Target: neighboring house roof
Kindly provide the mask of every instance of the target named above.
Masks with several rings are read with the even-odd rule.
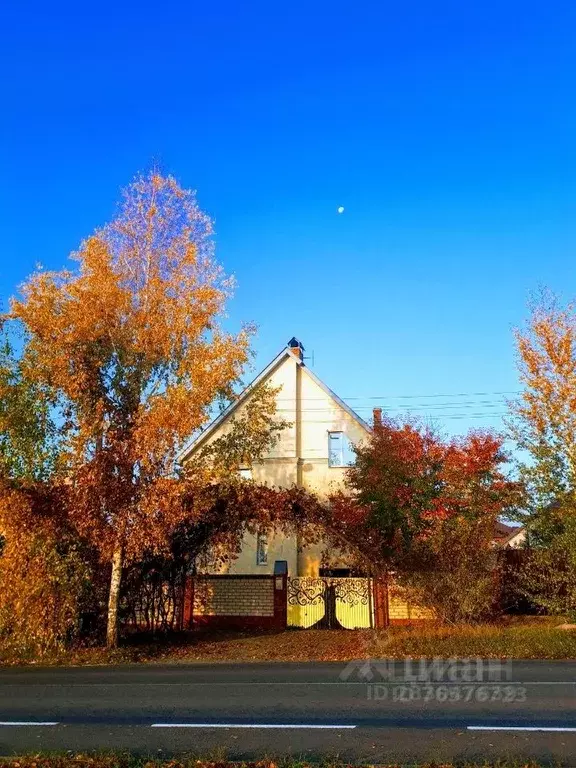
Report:
[[[220,425],[224,423],[247,398],[256,387],[272,374],[275,369],[287,358],[292,358],[313,381],[361,426],[368,432],[372,431],[370,426],[349,406],[328,387],[307,367],[302,359],[292,349],[302,345],[293,337],[288,344],[256,377],[240,394],[237,399],[224,410],[199,434],[191,440],[178,456],[178,462],[185,461]]]
[[[496,521],[495,527],[494,534],[496,538],[500,540],[508,537],[512,533],[516,530],[516,527],[504,523],[500,521]]]
[[[513,526],[497,521],[495,526],[494,539],[495,543],[501,546],[506,546],[520,534],[524,531],[524,526]]]
[[[505,539],[500,542],[502,546],[506,546],[511,545],[513,541],[519,537],[523,538],[519,540],[523,543],[525,539],[526,532],[524,526],[515,526],[510,534]]]

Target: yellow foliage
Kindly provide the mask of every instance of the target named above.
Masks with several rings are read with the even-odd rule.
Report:
[[[48,513],[56,504],[56,494],[45,498],[34,487],[24,491],[1,485],[0,490],[0,529],[4,535],[0,561],[0,647],[12,657],[41,656],[64,646],[67,640],[74,636],[77,626],[80,602],[88,570],[73,540],[66,538],[65,532]]]
[[[26,373],[31,379],[51,388],[60,402],[65,419],[65,475],[68,488],[66,509],[82,535],[94,543],[107,559],[115,552],[115,572],[118,577],[122,561],[165,546],[171,531],[188,514],[166,478],[172,473],[179,449],[209,418],[211,405],[218,396],[230,394],[249,356],[250,327],[231,335],[222,326],[225,304],[233,285],[215,261],[211,222],[198,208],[193,194],[181,189],[173,178],[154,173],[137,179],[125,192],[118,217],[83,243],[75,257],[79,269],[34,274],[22,288],[22,298],[12,302],[12,316],[22,322],[30,336],[24,360],[33,360]],[[117,595],[120,579],[113,576],[111,591]]]

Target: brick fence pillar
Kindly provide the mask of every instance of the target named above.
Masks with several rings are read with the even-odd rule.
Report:
[[[277,629],[285,629],[287,625],[287,574],[283,574],[274,576],[274,624]]]
[[[374,579],[374,601],[375,623],[376,628],[387,628],[389,625],[389,596],[387,578]]]

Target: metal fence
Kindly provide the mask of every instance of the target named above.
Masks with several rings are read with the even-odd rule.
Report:
[[[288,603],[288,626],[307,628],[346,629],[369,628],[374,626],[373,580],[369,578],[331,577],[298,577],[288,579],[287,599]]]

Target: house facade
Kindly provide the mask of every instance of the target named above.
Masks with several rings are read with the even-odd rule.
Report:
[[[285,488],[297,486],[325,497],[342,485],[346,469],[353,457],[352,446],[366,440],[370,433],[369,425],[319,379],[304,362],[304,346],[294,337],[273,361],[267,366],[241,394],[237,401],[214,420],[181,455],[182,464],[200,447],[222,435],[230,426],[232,417],[241,414],[256,387],[265,383],[277,390],[276,401],[278,416],[291,424],[279,434],[275,447],[257,464],[240,468],[240,473],[258,482]],[[234,575],[273,574],[275,561],[287,561],[289,577],[318,577],[323,568],[323,548],[321,544],[300,546],[296,536],[261,531],[258,535],[245,534],[241,554],[219,571]],[[343,564],[335,556],[330,563],[333,568]]]
[[[299,543],[297,536],[263,530],[256,534],[245,533],[239,556],[218,568],[199,569],[187,611],[191,623],[227,627],[280,627],[288,625],[299,627],[338,627],[351,628],[405,624],[433,619],[432,611],[408,601],[403,591],[394,588],[392,582],[353,575],[349,570],[345,555],[333,550],[327,553],[321,542],[313,545]],[[227,433],[235,416],[241,416],[257,386],[268,384],[275,389],[278,417],[290,424],[280,432],[275,446],[256,465],[239,467],[237,471],[259,483],[288,488],[295,486],[325,497],[343,485],[347,468],[353,460],[353,447],[370,438],[371,427],[316,376],[306,364],[303,345],[294,337],[241,394],[237,400],[208,426],[181,455],[183,465],[197,450]],[[495,532],[495,546],[520,546],[523,530],[499,523]],[[287,572],[280,579],[275,576],[275,564],[279,561],[287,563]]]

